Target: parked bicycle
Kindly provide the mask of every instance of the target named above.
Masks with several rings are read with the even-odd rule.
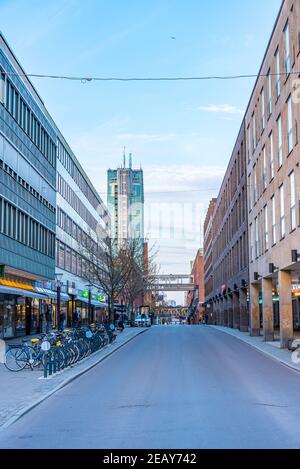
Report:
[[[45,354],[51,347],[50,342],[46,339],[34,338],[30,340],[30,346],[27,340],[20,344],[9,344],[5,356],[5,365],[7,369],[11,371],[16,372],[20,371],[27,367],[32,370],[43,362],[43,358]]]

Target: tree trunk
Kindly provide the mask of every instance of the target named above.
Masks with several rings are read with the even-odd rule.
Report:
[[[112,301],[113,295],[109,295],[108,298],[108,311],[109,321],[110,323],[114,323],[114,312],[113,303]]]

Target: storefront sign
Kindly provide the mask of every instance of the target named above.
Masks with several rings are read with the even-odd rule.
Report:
[[[74,288],[70,287],[68,289],[68,294],[70,295],[77,296],[78,294],[78,290]]]
[[[8,279],[0,278],[0,285],[7,286],[13,288],[17,288],[25,290],[33,291],[34,289],[32,285],[25,283]]]

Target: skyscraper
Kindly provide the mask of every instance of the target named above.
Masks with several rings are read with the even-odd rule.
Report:
[[[123,162],[123,166],[115,170],[109,169],[107,173],[107,199],[108,207],[111,217],[111,235],[113,239],[119,243],[125,239],[144,239],[144,197],[143,174],[142,169],[136,170],[132,168],[132,157],[130,153],[129,158],[129,167],[126,167],[126,155],[124,149]]]

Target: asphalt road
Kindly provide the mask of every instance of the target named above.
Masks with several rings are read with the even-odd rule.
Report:
[[[138,337],[91,370],[74,381],[38,406],[0,434],[0,448],[222,448],[300,448],[300,374],[269,358],[237,339],[207,326],[157,326]]]

